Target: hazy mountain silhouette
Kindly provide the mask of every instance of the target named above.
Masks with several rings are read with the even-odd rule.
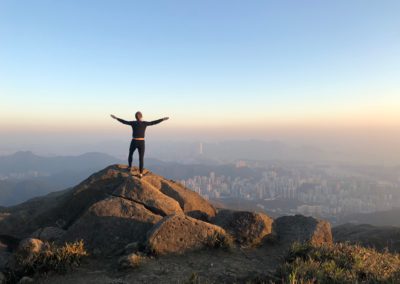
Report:
[[[303,146],[292,146],[280,141],[276,140],[267,141],[263,140],[247,140],[243,141],[237,140],[233,140],[229,141],[224,141],[217,143],[203,143],[203,152],[205,157],[228,161],[231,161],[236,159],[271,160],[290,160],[313,161],[320,161],[336,157],[331,153],[327,152],[317,147],[305,145]]]
[[[13,205],[34,197],[46,194],[50,192],[60,190],[75,185],[93,172],[98,170],[111,163],[121,162],[120,160],[106,154],[100,153],[87,153],[77,156],[66,156],[44,157],[36,155],[29,151],[20,151],[10,155],[4,156],[0,156],[0,174],[3,178],[0,182],[0,205]]]
[[[0,173],[5,174],[18,173],[32,171],[36,171],[51,174],[68,171],[72,171],[76,172],[82,170],[101,168],[110,163],[121,161],[107,154],[95,152],[82,154],[77,156],[63,156],[45,157],[36,155],[30,151],[20,151],[10,155],[4,156],[0,156]]]

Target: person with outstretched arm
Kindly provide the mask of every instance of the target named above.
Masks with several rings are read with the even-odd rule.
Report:
[[[132,126],[132,138],[129,149],[128,162],[128,170],[130,170],[132,165],[132,157],[135,150],[138,149],[139,157],[139,167],[140,171],[139,175],[140,179],[143,175],[144,156],[145,150],[145,131],[147,127],[153,125],[158,124],[163,121],[169,119],[169,117],[165,117],[160,119],[148,122],[142,120],[143,116],[141,112],[137,111],[135,115],[136,120],[132,121],[127,121],[117,117],[111,114],[111,118],[115,119],[124,124]]]

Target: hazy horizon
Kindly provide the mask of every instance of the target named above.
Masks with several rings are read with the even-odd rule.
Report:
[[[170,115],[170,120],[148,130],[147,138],[155,143],[171,141],[277,140],[294,145],[309,145],[326,149],[333,152],[354,153],[358,161],[400,164],[400,68],[400,19],[397,14],[400,7],[399,1],[278,1],[217,1],[188,2],[179,1],[151,3],[120,0],[117,4],[106,1],[38,1],[23,3],[5,0],[0,3],[0,129],[1,133],[0,152],[39,149],[53,153],[86,152],[93,145],[115,141],[129,141],[131,130],[108,117],[111,113],[128,120],[140,109],[147,121]]]

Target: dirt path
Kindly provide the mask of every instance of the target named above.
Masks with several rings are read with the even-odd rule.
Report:
[[[116,265],[116,259],[102,260],[90,260],[79,268],[66,275],[54,275],[41,280],[39,283],[47,284],[54,283],[60,284],[69,283],[77,284],[90,283],[120,284],[135,283],[243,283],[250,279],[263,278],[268,278],[272,275],[276,268],[282,261],[282,248],[274,246],[263,247],[256,249],[243,249],[235,248],[230,251],[220,250],[205,250],[177,256],[166,256],[149,259],[138,268],[124,271],[118,271]]]

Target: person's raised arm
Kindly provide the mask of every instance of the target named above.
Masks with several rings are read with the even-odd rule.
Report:
[[[170,117],[166,117],[156,120],[148,122],[147,121],[147,125],[153,125],[158,124],[165,120],[168,120],[169,118]]]
[[[129,121],[124,120],[119,118],[112,114],[110,116],[114,119],[115,119],[122,123],[127,125],[131,125],[132,123]]]

